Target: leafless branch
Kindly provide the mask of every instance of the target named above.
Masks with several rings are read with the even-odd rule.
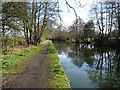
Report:
[[[59,11],[60,11],[59,8],[60,8],[59,5],[59,0],[57,0],[58,6],[58,16],[61,22],[61,17]]]
[[[65,0],[67,6],[69,6],[72,10],[73,8],[74,14],[75,12],[75,16],[77,19],[77,14],[75,8],[70,5],[67,1],[68,0]]]

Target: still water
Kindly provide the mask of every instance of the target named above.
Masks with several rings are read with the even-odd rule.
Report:
[[[62,65],[66,74],[71,86],[71,88],[113,88],[115,87],[120,88],[120,50],[118,49],[113,49],[105,47],[96,47],[92,45],[77,45],[72,43],[68,44],[61,42],[53,42],[59,57],[61,61],[61,65]]]

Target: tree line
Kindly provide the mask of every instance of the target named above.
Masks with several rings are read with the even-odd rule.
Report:
[[[2,41],[2,48],[13,47],[17,46],[18,45],[37,45],[42,41],[46,39],[60,40],[64,41],[80,43],[81,42],[88,43],[95,42],[95,44],[101,44],[105,45],[105,44],[109,45],[111,43],[115,43],[118,45],[120,41],[120,2],[110,2],[104,1],[100,2],[96,2],[91,5],[90,15],[89,16],[91,17],[89,21],[88,22],[84,22],[80,16],[76,14],[75,8],[70,5],[67,0],[65,0],[67,6],[73,10],[75,14],[76,18],[71,26],[67,27],[65,27],[61,24],[60,26],[57,22],[59,18],[61,20],[60,12],[61,12],[59,4],[59,0],[57,0],[57,2],[9,2],[2,2],[2,9],[1,16],[2,14],[1,23],[0,30]]]
[[[53,25],[57,19],[58,18],[56,18],[58,14],[57,14],[60,10],[58,8],[58,3],[56,2],[22,2],[2,2],[2,11],[1,16],[2,14],[2,20],[1,18],[2,23],[0,29],[1,27],[2,48],[6,48],[8,46],[14,47],[15,46],[18,44],[27,44],[28,46],[31,45],[36,45],[40,43],[42,39],[41,37],[44,36],[44,38],[45,38],[49,37],[47,35],[51,33],[51,28],[53,27],[52,23]],[[46,35],[43,34],[46,33]],[[48,32],[45,32],[46,31]]]
[[[96,29],[99,33],[97,40],[98,38],[100,43],[100,41],[104,42],[105,40],[105,43],[109,42],[109,38],[110,40],[111,38],[112,37],[119,41],[120,37],[119,39],[120,35],[120,2],[109,2],[105,1],[103,2],[98,2],[92,5],[91,9],[91,13],[93,16],[92,15],[92,20],[94,20],[96,28]]]
[[[72,41],[77,43],[82,42],[89,43],[89,41],[94,42],[96,43],[94,44],[101,45],[109,45],[114,44],[119,45],[120,41],[120,2],[113,2],[104,1],[100,2],[95,2],[91,5],[90,14],[89,12],[90,19],[89,21],[85,23],[79,16],[76,17],[76,21],[75,19],[73,23],[68,29],[67,32],[67,36],[64,37],[65,36],[63,34],[62,38],[65,37],[64,38],[68,40],[72,40]]]

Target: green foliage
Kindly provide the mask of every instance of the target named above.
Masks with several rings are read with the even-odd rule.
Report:
[[[51,63],[52,69],[53,74],[54,72],[54,80],[51,81],[50,84],[52,86],[55,88],[70,88],[70,87],[69,83],[64,72],[64,70],[60,64],[60,60],[58,56],[52,43],[51,44],[48,49],[48,52],[47,57]]]
[[[16,56],[15,54],[15,56],[11,55],[6,55],[4,58],[4,60],[2,60],[2,68],[6,68],[4,69],[16,66],[18,66],[20,62],[21,57],[20,56]]]
[[[32,53],[37,51],[40,50],[41,52],[42,48],[47,44],[41,44],[39,45],[34,47],[30,49],[23,49],[19,52],[13,54],[11,53],[7,53],[7,55],[2,55],[2,61],[1,59],[0,63],[2,63],[2,67],[3,69],[7,69],[11,67],[15,67],[21,65],[24,61],[25,60],[31,55],[29,54],[33,54]]]
[[[2,54],[6,55],[10,53],[10,50],[4,49],[2,50]]]
[[[22,38],[22,41],[20,38],[18,37],[23,37],[23,27],[22,29],[23,25],[23,21],[24,22],[29,19],[29,12],[28,12],[30,9],[27,2],[3,2],[2,5],[2,16],[3,14],[2,21],[2,48],[6,48],[7,46],[10,47],[14,47],[18,45],[18,44],[21,45],[24,38]]]
[[[116,37],[109,37],[108,40],[112,40],[116,39]]]

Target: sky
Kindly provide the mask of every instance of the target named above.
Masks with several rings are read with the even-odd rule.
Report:
[[[84,22],[88,22],[86,21],[90,20],[90,18],[88,14],[89,14],[90,6],[94,1],[97,1],[95,0],[67,0],[70,5],[75,8],[76,11],[78,16],[82,18]],[[63,21],[63,23],[62,21],[63,26],[67,27],[71,25],[72,25],[72,24],[76,17],[75,18],[75,14],[73,10],[73,9],[70,8],[69,7],[67,8],[67,6],[65,2],[65,0],[59,0],[59,6],[61,11],[62,9],[62,13],[60,13],[61,17]],[[27,1],[25,0],[2,0],[5,1]],[[55,1],[53,0],[34,0],[37,1]],[[79,5],[78,1],[82,4],[80,5],[85,7],[79,7]],[[61,23],[59,21],[58,19],[58,23]],[[30,1],[34,1],[32,0],[27,0]],[[54,0],[56,1],[58,0]],[[68,9],[69,8],[69,11],[68,10]]]
[[[85,6],[83,7],[79,7],[79,6],[78,2],[76,3],[75,4],[75,0],[67,0],[70,5],[75,8],[78,16],[82,18],[84,22],[88,22],[86,21],[90,20],[90,18],[88,14],[89,14],[90,6],[93,2],[95,0],[76,0],[76,1],[80,1],[81,2],[81,6]],[[68,9],[64,0],[60,0],[60,8],[62,11],[62,13],[60,13],[61,17],[63,21],[63,26],[67,26],[66,27],[71,25],[75,19],[76,18],[74,13],[73,9],[69,8],[69,12]]]

